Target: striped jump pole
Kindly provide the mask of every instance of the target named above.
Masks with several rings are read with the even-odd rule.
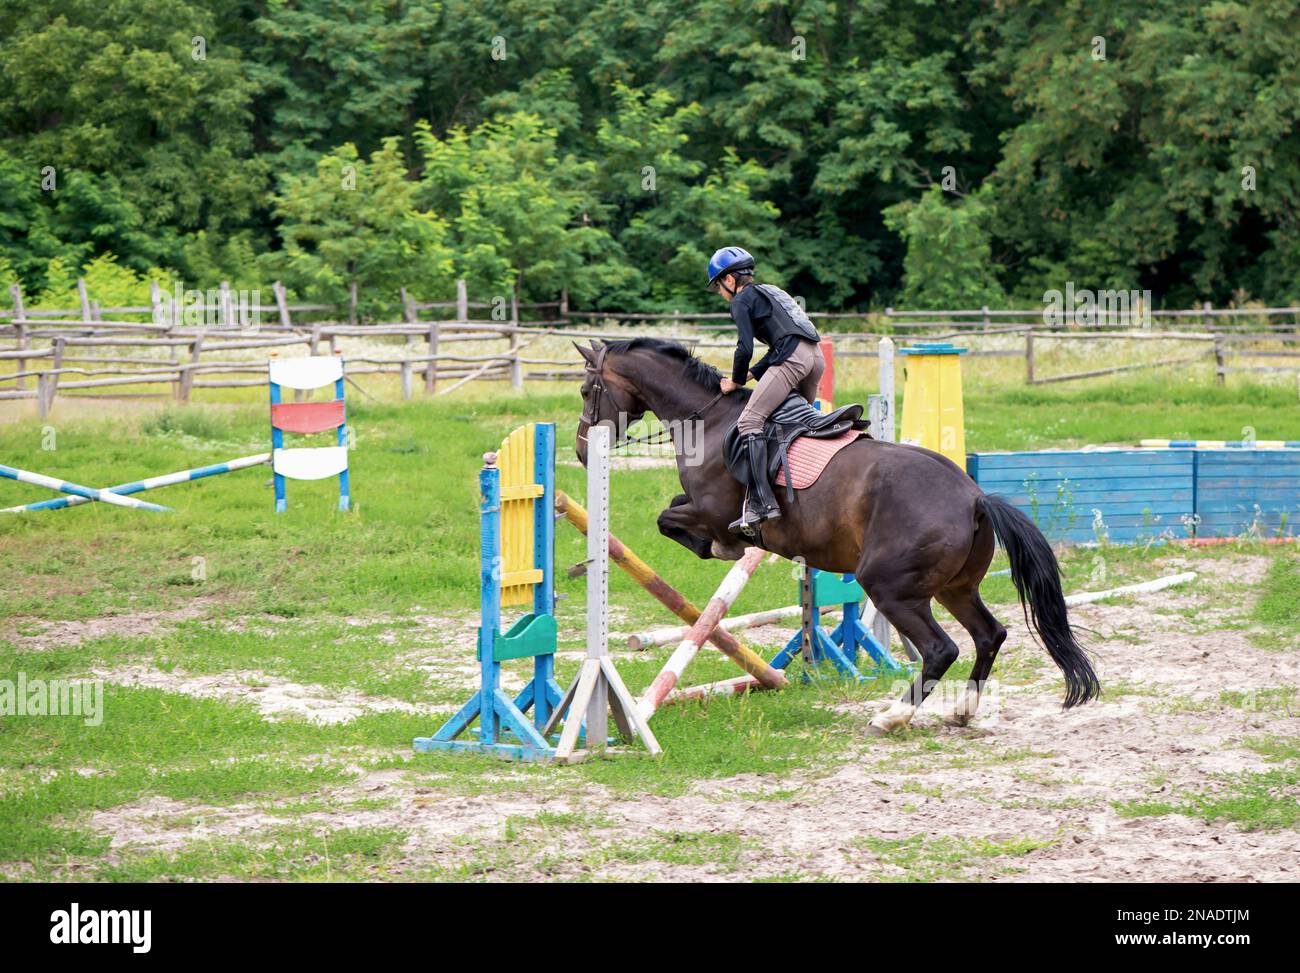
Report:
[[[652,715],[677,684],[686,668],[744,588],[765,554],[762,549],[751,547],[732,567],[705,608],[660,672],[638,700],[640,711],[647,719]]]
[[[614,535],[610,532],[608,542],[608,557],[666,607],[690,626],[701,617],[701,611],[662,578]],[[708,640],[749,674],[763,687],[771,689],[782,688],[788,685],[786,677],[755,652],[722,628],[712,628]],[[588,513],[582,506],[562,491],[556,491],[555,507],[574,526],[586,536],[588,527]]]
[[[96,500],[119,506],[159,512],[170,512],[170,508],[113,494],[107,490],[91,488],[0,464],[0,476],[18,481],[32,484],[59,492],[72,494],[90,500]]]
[[[118,496],[127,495],[269,463],[271,458],[271,453],[262,453],[225,462],[117,485],[100,492]],[[14,513],[66,508],[99,500],[106,500],[101,496],[87,496],[83,494],[49,500],[8,508],[0,509],[0,513]]]
[[[1138,444],[1142,448],[1177,449],[1210,449],[1275,450],[1300,448],[1300,440],[1255,440],[1233,441],[1144,439]]]

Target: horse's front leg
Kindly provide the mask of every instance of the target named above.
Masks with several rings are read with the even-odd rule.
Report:
[[[721,543],[717,541],[687,495],[679,494],[671,501],[670,506],[659,514],[657,522],[661,534],[685,547],[701,559],[718,558],[728,560],[738,559],[744,553],[745,545],[739,542]]]

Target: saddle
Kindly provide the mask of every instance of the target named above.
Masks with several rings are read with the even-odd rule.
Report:
[[[818,411],[793,389],[790,394],[766,421],[763,434],[774,447],[769,449],[768,477],[773,481],[783,469],[788,500],[794,500],[794,477],[789,469],[788,454],[790,446],[799,438],[833,439],[853,430],[869,438],[869,420],[862,419],[863,405],[850,404],[826,413]],[[734,424],[723,437],[723,458],[728,469],[741,483],[748,484],[749,476],[744,454],[740,447],[741,438]]]

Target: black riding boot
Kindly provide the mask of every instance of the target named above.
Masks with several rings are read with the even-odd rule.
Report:
[[[752,535],[756,527],[764,521],[781,517],[768,474],[768,439],[760,434],[749,434],[744,437],[742,447],[746,453],[748,480],[741,518],[729,525],[731,531]]]

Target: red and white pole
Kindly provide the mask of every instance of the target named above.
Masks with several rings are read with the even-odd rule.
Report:
[[[647,719],[651,716],[677,684],[689,664],[742,591],[765,554],[762,549],[750,547],[733,566],[697,620],[691,627],[663,668],[638,700],[638,707]]]

